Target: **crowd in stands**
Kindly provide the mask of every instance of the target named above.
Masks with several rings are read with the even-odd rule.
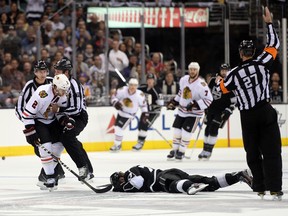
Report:
[[[5,108],[10,108],[14,106],[20,93],[26,82],[34,77],[33,67],[37,56],[37,48],[36,37],[39,26],[41,30],[41,59],[45,61],[49,67],[50,71],[50,76],[53,76],[53,65],[63,57],[72,58],[72,27],[71,6],[66,7],[57,13],[60,8],[63,8],[68,1],[62,0],[26,0],[25,10],[20,7],[19,1],[10,1],[0,0],[0,107]],[[84,87],[88,103],[88,106],[100,100],[100,98],[108,94],[105,90],[105,43],[107,39],[110,48],[108,54],[109,66],[108,70],[109,74],[109,88],[117,88],[120,84],[119,76],[115,74],[114,67],[120,70],[127,80],[131,77],[136,77],[141,84],[142,73],[154,73],[157,79],[157,83],[162,90],[163,94],[170,94],[175,95],[178,91],[179,87],[178,83],[180,75],[176,62],[172,59],[166,59],[160,51],[151,53],[140,44],[133,36],[123,35],[120,30],[110,29],[110,37],[105,39],[105,25],[104,21],[99,20],[95,14],[87,18],[91,21],[87,23],[86,10],[81,4],[77,4],[76,11],[76,37],[77,41],[76,46],[77,51],[76,62],[73,62],[73,66],[76,71],[77,79],[81,82]],[[276,85],[273,80],[272,91],[272,98],[278,101],[283,101],[283,98],[279,99],[278,97],[281,92],[281,85]],[[142,49],[145,49],[145,62],[143,63],[140,58]],[[145,64],[146,72],[141,71],[141,64]]]

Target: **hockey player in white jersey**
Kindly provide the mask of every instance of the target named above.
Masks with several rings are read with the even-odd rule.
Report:
[[[167,159],[170,160],[175,159],[180,161],[183,159],[187,146],[189,145],[192,134],[196,129],[199,122],[203,114],[205,109],[210,105],[213,100],[213,98],[209,88],[207,84],[203,79],[199,77],[200,65],[196,62],[191,62],[188,67],[189,71],[189,74],[182,77],[179,82],[180,88],[178,93],[175,98],[170,101],[167,105],[167,109],[173,110],[178,106],[177,114],[173,124],[174,131],[173,140],[173,148],[167,156]]]
[[[113,152],[121,151],[124,130],[129,124],[136,114],[139,108],[140,108],[142,112],[142,116],[141,120],[145,122],[149,116],[148,109],[144,93],[140,90],[137,89],[138,85],[138,80],[134,78],[131,78],[128,83],[128,85],[118,89],[114,95],[112,95],[111,103],[118,111],[118,113],[115,124],[115,134],[114,145],[109,149]]]
[[[27,142],[32,145],[39,145],[39,144],[43,146],[55,155],[60,158],[60,155],[64,148],[61,142],[59,142],[60,132],[61,134],[60,126],[51,107],[52,104],[56,104],[61,107],[67,106],[67,99],[66,95],[70,87],[70,83],[68,79],[65,75],[56,75],[53,80],[53,83],[40,86],[33,94],[27,103],[24,110],[22,114],[22,120],[24,124],[25,128],[23,131],[26,137]],[[48,188],[53,189],[57,185],[57,177],[54,170],[58,162],[54,160],[52,156],[40,147],[38,147],[43,168],[47,177],[47,181],[43,184]]]

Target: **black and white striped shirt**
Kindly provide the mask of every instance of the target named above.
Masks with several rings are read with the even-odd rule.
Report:
[[[268,31],[267,34],[267,41],[266,46],[263,52],[255,59],[250,59],[241,63],[238,67],[233,68],[228,74],[226,78],[217,83],[217,90],[226,93],[230,91],[233,91],[237,99],[238,105],[239,110],[249,110],[254,107],[258,104],[265,101],[269,101],[270,97],[269,92],[269,85],[270,73],[269,69],[277,55],[277,49],[279,48],[280,44],[277,33],[270,22],[267,26]]]
[[[62,114],[65,114],[69,116],[78,115],[83,111],[81,110],[86,110],[86,103],[85,99],[83,86],[77,81],[73,78],[71,78],[70,81],[71,85],[68,98],[68,103],[67,108],[65,108],[61,107],[59,111],[61,115]]]
[[[27,103],[37,88],[41,85],[52,83],[53,79],[52,77],[47,77],[44,83],[42,84],[38,84],[35,80],[35,78],[32,79],[27,82],[21,92],[16,105],[15,108],[15,113],[18,119],[22,121],[22,114]]]

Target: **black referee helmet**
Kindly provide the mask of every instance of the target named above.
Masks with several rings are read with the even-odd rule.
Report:
[[[54,66],[54,68],[58,70],[62,70],[63,72],[67,70],[68,70],[70,74],[70,70],[71,71],[73,67],[72,63],[68,58],[64,57],[62,59],[57,62]]]
[[[239,48],[239,52],[242,51],[243,55],[249,57],[253,56],[255,52],[255,48],[252,40],[244,40],[240,43]]]

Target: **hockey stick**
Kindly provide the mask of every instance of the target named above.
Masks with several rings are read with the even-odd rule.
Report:
[[[153,127],[152,128],[152,124],[148,119],[146,120],[149,124],[151,129],[155,130],[166,142],[166,144],[167,142],[172,149],[172,144],[161,134],[159,130]]]
[[[112,185],[110,184],[109,184],[98,186],[98,188],[95,188],[91,185],[84,179],[81,179],[79,175],[72,170],[63,162],[50,151],[42,145],[40,143],[38,146],[40,147],[56,160],[64,167],[69,171],[75,176],[92,190],[96,193],[104,193],[110,191],[112,189]]]
[[[123,82],[127,85],[128,85],[126,81],[126,80],[121,73],[114,65],[110,60],[109,58],[109,63],[111,64],[114,69],[114,70]]]
[[[194,150],[196,147],[197,142],[199,138],[200,133],[202,129],[205,117],[204,115],[202,122],[200,124],[197,136],[192,147],[192,148],[191,152],[189,156],[183,156],[187,159],[191,159],[192,153],[193,155]]]

